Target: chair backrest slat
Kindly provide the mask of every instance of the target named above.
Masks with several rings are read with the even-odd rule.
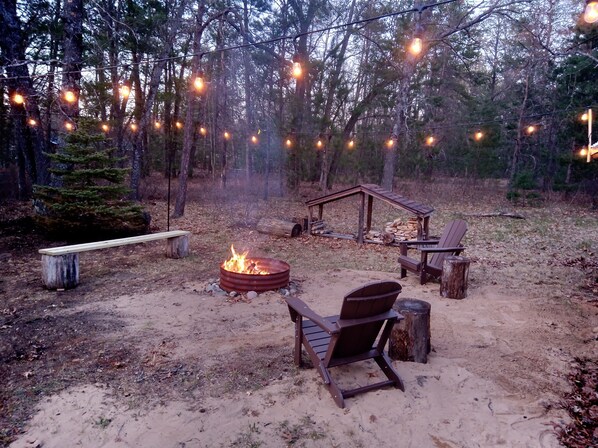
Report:
[[[455,247],[459,246],[467,230],[467,223],[462,220],[455,220],[448,223],[445,228],[437,245],[438,248]],[[445,257],[451,254],[445,253],[434,253],[428,261],[428,265],[441,269]]]

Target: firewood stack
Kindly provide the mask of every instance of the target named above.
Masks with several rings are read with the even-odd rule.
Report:
[[[398,218],[391,222],[387,222],[385,226],[385,232],[389,233],[394,235],[394,240],[397,241],[413,240],[417,238],[417,234],[418,224],[417,218],[409,218],[406,222],[400,218]]]

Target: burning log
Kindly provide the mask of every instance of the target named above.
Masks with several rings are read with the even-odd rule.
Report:
[[[262,218],[258,223],[256,228],[259,232],[269,234],[286,237],[295,237],[300,235],[301,231],[301,225],[296,223],[273,218]]]
[[[248,252],[240,253],[236,252],[231,245],[232,257],[221,264],[220,269],[220,287],[226,291],[246,292],[251,291],[259,292],[282,288],[288,285],[290,273],[290,266],[283,261],[269,258],[247,258]]]

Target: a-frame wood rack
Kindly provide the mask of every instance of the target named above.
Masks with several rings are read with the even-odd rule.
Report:
[[[355,195],[360,195],[361,199],[361,205],[359,209],[359,216],[357,234],[357,241],[360,245],[364,243],[364,234],[370,230],[372,221],[373,199],[375,198],[387,203],[392,206],[401,208],[412,213],[416,216],[418,224],[417,231],[417,239],[427,239],[429,236],[429,219],[434,210],[432,207],[414,201],[382,188],[374,184],[362,184],[334,193],[311,200],[306,202],[309,211],[308,226],[308,234],[312,234],[312,224],[314,221],[314,209],[318,207],[317,220],[321,221],[323,217],[323,210],[324,204]],[[347,235],[335,233],[321,235],[349,239],[355,239],[354,235]]]

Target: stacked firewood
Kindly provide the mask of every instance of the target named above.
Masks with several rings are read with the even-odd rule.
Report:
[[[402,218],[398,218],[393,221],[385,223],[385,232],[394,235],[394,241],[400,241],[411,240],[416,239],[417,235],[418,223],[417,218],[410,218],[406,221],[401,219]]]
[[[328,233],[330,232],[326,230],[326,224],[324,220],[313,220],[311,224],[311,233],[314,234],[321,234]]]

